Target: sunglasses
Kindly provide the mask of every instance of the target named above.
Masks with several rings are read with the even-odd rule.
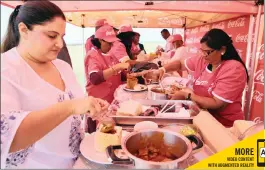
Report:
[[[199,49],[201,53],[208,56],[209,55],[215,51],[216,50],[205,50]]]

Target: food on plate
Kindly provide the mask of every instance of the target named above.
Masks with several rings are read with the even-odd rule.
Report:
[[[148,109],[139,115],[140,116],[156,116],[158,114],[159,108],[157,107],[152,107]]]
[[[100,132],[105,133],[109,133],[114,134],[115,132],[115,126],[114,122],[110,121],[104,121],[106,122],[102,122],[102,128],[101,126]]]
[[[180,133],[185,136],[192,135],[196,135],[197,133],[197,131],[195,130],[196,129],[188,125],[186,125],[184,126],[180,129]]]
[[[174,85],[170,85],[170,91],[174,91],[172,92],[177,91],[181,90],[182,89],[178,87],[180,86]]]
[[[166,90],[164,90],[159,87],[155,87],[151,88],[151,91],[155,93],[159,93],[164,94],[166,93]]]
[[[135,87],[138,83],[138,79],[135,77],[128,74],[127,77],[127,84],[126,88],[134,90]]]
[[[163,162],[172,161],[179,158],[178,157],[177,155],[176,155],[171,147],[164,144],[164,142],[160,142],[159,140],[158,145],[156,141],[156,144],[146,139],[141,139],[141,141],[139,142],[142,147],[136,150],[137,151],[133,153],[133,155],[141,159],[148,161],[159,162]]]
[[[143,111],[142,104],[138,102],[133,100],[128,100],[130,101],[127,101],[120,103],[120,107],[117,111],[116,115],[125,116],[139,116]]]
[[[106,148],[111,145],[120,145],[121,143],[122,131],[122,127],[117,126],[113,126],[109,124],[101,124],[98,129],[95,133],[95,149],[99,152],[105,152]]]
[[[139,85],[138,83],[135,87],[134,85],[134,90],[139,91],[144,89],[144,87]]]

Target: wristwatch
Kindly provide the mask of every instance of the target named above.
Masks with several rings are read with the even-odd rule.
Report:
[[[187,95],[186,100],[191,100],[191,93],[188,93],[188,97]]]

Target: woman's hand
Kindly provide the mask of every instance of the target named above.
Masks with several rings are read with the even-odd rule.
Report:
[[[68,100],[66,104],[66,106],[70,108],[72,114],[89,114],[89,116],[93,118],[101,115],[104,115],[107,110],[109,106],[109,104],[108,102],[101,99],[92,97],[93,96],[88,96],[88,97],[81,99]]]
[[[167,98],[171,100],[185,100],[185,95],[186,93],[180,90],[176,91],[170,91],[166,92]]]
[[[192,89],[188,88],[184,88],[180,91],[182,91],[188,94],[189,93],[191,93],[192,96],[194,93]]]
[[[124,70],[129,70],[130,68],[130,63],[126,62],[123,62],[121,63],[116,64],[113,68],[115,69],[116,73],[117,72]]]

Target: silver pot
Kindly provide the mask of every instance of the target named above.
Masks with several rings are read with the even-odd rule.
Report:
[[[167,100],[167,95],[165,93],[161,93],[153,91],[154,89],[158,90],[162,90],[161,89],[160,87],[153,87],[150,91],[151,95],[151,99],[154,100]]]
[[[123,141],[121,146],[109,146],[106,151],[108,156],[112,161],[113,164],[122,164],[120,165],[129,164],[134,165],[136,169],[174,169],[178,168],[179,163],[186,160],[190,155],[192,151],[201,148],[203,145],[202,141],[194,135],[188,136],[186,137],[178,133],[163,129],[147,129],[149,130],[144,130],[132,133],[125,137]],[[159,146],[162,142],[166,145],[171,147],[172,151],[178,158],[174,160],[165,162],[158,162],[148,161],[137,157],[133,155],[137,150],[144,147],[143,141],[143,137],[147,141]],[[114,152],[117,149],[122,149],[129,158],[130,159],[121,159],[116,156]],[[192,148],[191,141],[193,141],[197,146],[194,148]]]

